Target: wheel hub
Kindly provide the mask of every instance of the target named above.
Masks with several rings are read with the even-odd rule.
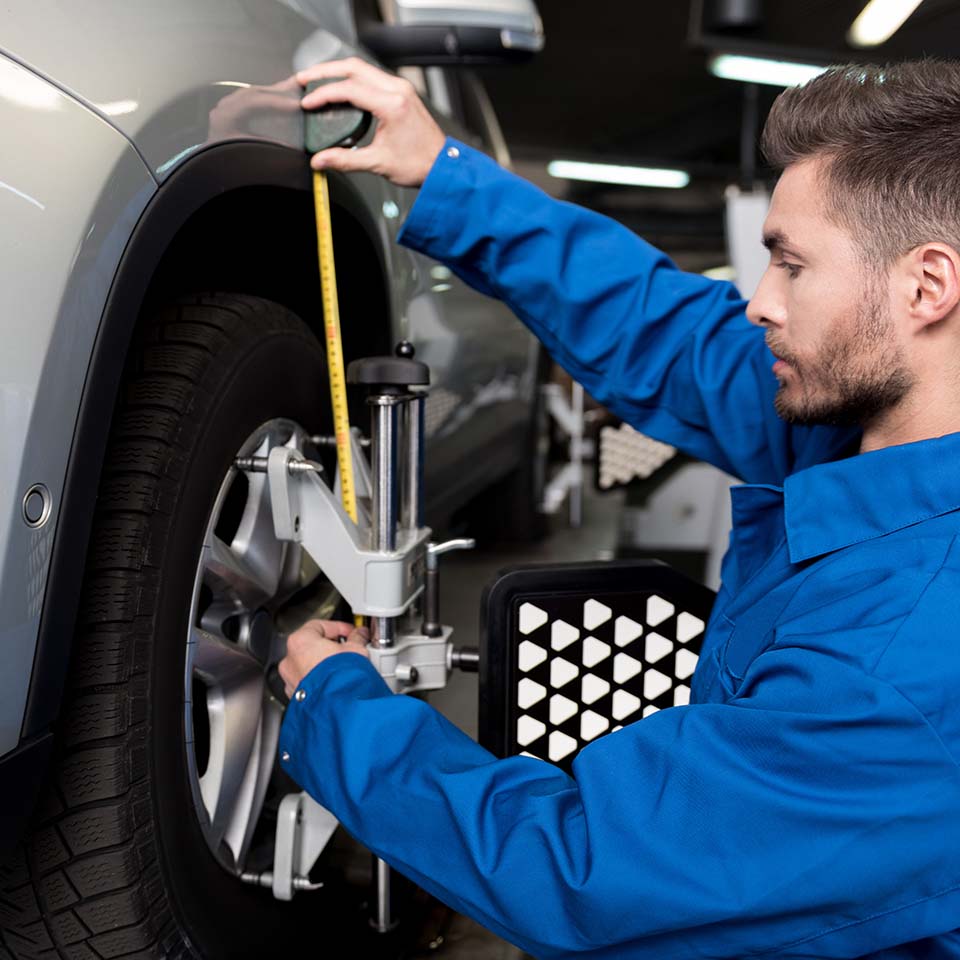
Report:
[[[266,610],[259,610],[250,618],[241,634],[241,641],[256,660],[265,666],[269,665],[279,640],[272,617]]]

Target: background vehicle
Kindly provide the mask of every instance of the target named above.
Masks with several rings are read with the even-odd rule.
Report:
[[[8,850],[0,876],[0,957],[269,956],[307,931],[314,948],[352,934],[355,910],[335,843],[321,866],[327,889],[287,905],[236,878],[266,857],[279,783],[273,759],[281,712],[263,682],[279,633],[338,604],[322,572],[272,538],[267,490],[233,470],[234,458],[282,443],[327,456],[313,439],[329,428],[312,199],[294,71],[316,61],[365,52],[356,29],[379,15],[336,0],[99,3],[66,17],[62,5],[44,0],[6,10],[0,60],[0,119],[8,133],[0,158],[0,288],[5,346],[0,355],[0,495],[0,781],[4,803],[0,841]],[[428,520],[436,523],[521,465],[531,420],[537,347],[504,308],[465,289],[449,272],[393,243],[414,195],[367,175],[331,181],[340,304],[347,358],[386,352],[402,337],[411,340],[435,376],[428,411]],[[476,81],[433,66],[411,73],[451,132],[503,150],[489,105]],[[394,2],[371,28],[371,43],[399,40],[409,63],[418,43],[444,36]],[[489,41],[509,6],[497,3],[474,39]],[[450,2],[454,24],[468,5]],[[352,421],[366,427],[362,405]]]

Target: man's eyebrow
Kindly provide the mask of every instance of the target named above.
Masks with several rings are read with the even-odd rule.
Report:
[[[767,249],[772,252],[785,245],[787,241],[786,235],[779,231],[771,231],[763,234],[762,243]]]
[[[772,230],[764,233],[762,240],[763,245],[772,253],[782,253],[789,248],[790,253],[796,256],[800,256],[799,251],[791,243],[786,234],[778,230]]]

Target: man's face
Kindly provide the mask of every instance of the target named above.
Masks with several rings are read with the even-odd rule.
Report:
[[[823,160],[808,160],[788,167],[779,181],[764,228],[764,242],[770,251],[770,263],[746,312],[750,320],[766,329],[766,342],[777,359],[772,369],[780,384],[775,403],[777,414],[790,423],[863,424],[899,403],[914,383],[890,312],[887,277],[865,268],[851,235],[822,215],[824,191],[817,179]]]

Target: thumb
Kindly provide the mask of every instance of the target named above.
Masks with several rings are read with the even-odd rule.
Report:
[[[372,171],[374,162],[369,147],[357,149],[335,147],[315,153],[310,160],[311,166],[314,170],[332,170],[342,172]]]
[[[370,632],[369,628],[365,626],[361,626],[354,630],[347,638],[347,642],[355,642],[364,645],[370,642]]]

